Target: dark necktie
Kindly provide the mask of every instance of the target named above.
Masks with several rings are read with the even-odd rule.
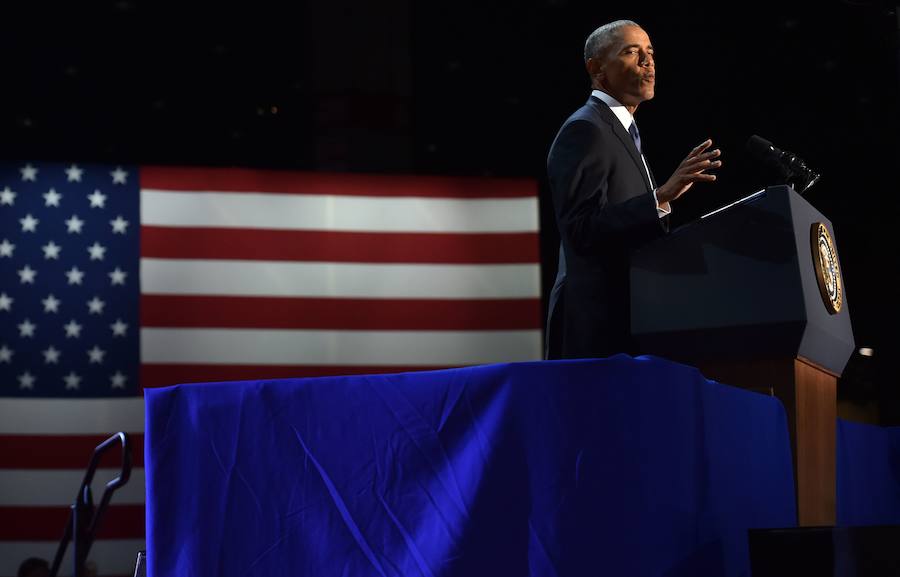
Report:
[[[642,154],[641,143],[640,135],[635,122],[633,121],[629,128],[629,132],[633,140],[638,152]]]

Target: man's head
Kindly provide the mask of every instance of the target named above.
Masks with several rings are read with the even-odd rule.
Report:
[[[655,89],[655,72],[654,51],[647,33],[635,22],[627,20],[619,20],[599,27],[587,38],[584,51],[585,65],[590,76],[593,88],[599,89],[609,94],[632,111],[642,102],[653,98]]]
[[[17,574],[18,577],[47,577],[49,574],[49,565],[47,561],[42,558],[27,558],[19,567]]]

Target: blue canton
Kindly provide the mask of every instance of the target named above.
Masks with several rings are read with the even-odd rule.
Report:
[[[44,163],[0,166],[0,396],[69,397],[132,396],[139,392],[139,257],[140,235],[138,167]]]

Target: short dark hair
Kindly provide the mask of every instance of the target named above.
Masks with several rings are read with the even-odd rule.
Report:
[[[35,557],[31,557],[22,562],[18,569],[17,577],[31,577],[37,571],[42,569],[49,573],[49,563],[44,559]]]
[[[618,20],[603,25],[594,30],[588,37],[585,43],[584,50],[584,60],[586,64],[589,58],[601,58],[611,48],[617,35],[619,30],[624,27],[633,26],[640,27],[636,22],[629,20]]]

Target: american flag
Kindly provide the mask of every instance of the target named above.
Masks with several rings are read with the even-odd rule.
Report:
[[[332,174],[250,170],[28,163],[0,168],[0,395],[0,577],[14,575],[19,562],[32,555],[52,559],[92,447],[117,430],[133,433],[135,468],[130,484],[115,496],[92,554],[101,575],[128,575],[137,551],[144,548],[143,485],[143,388],[190,382],[393,372],[541,358],[541,332],[537,186],[531,180]],[[110,456],[94,484],[95,497],[115,474],[116,456]]]

